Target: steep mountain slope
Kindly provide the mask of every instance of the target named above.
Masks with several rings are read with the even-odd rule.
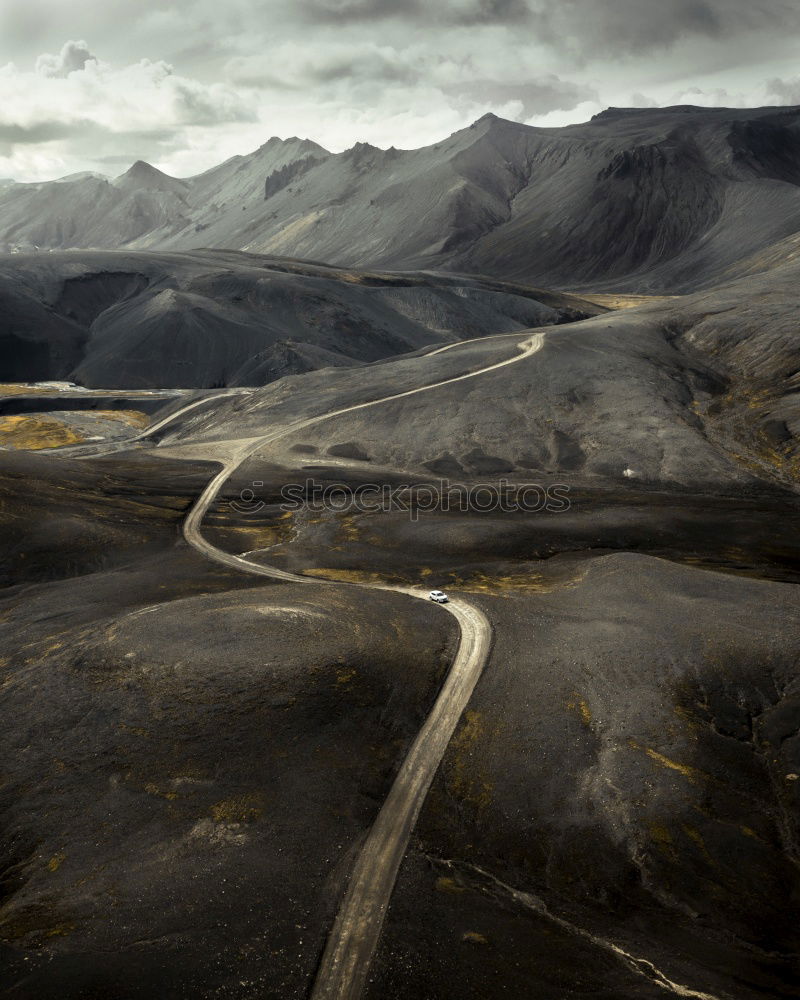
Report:
[[[439,143],[417,150],[380,149],[361,143],[336,155],[307,140],[274,138],[249,156],[239,157],[196,177],[178,181],[140,163],[114,182],[92,175],[46,184],[17,184],[0,188],[0,246],[170,248],[221,247],[320,259],[351,267],[432,268],[490,275],[548,285],[604,285],[633,291],[686,290],[709,284],[744,259],[769,253],[769,248],[800,230],[800,112],[796,107],[743,110],[680,107],[663,109],[609,109],[587,123],[563,128],[533,128],[488,115]]]
[[[323,367],[357,365],[436,344],[593,315],[604,309],[578,298],[492,281],[431,275],[358,273],[295,261],[230,252],[160,253],[72,253],[0,256],[0,379],[8,381],[67,378],[91,387],[206,387],[216,385],[260,385],[282,376]],[[147,167],[136,167],[130,173],[144,176],[166,196],[174,187],[169,178],[153,177]]]
[[[51,184],[33,184],[15,185],[0,193],[0,215],[3,221],[3,236],[0,245],[19,245],[22,249],[82,246],[123,246],[139,239],[146,239],[149,234],[161,227],[185,226],[188,212],[185,196],[188,185],[139,161],[114,182],[94,175],[81,176]]]
[[[263,200],[265,178],[293,163],[329,155],[319,145],[300,139],[271,140],[248,156],[237,156],[213,169],[188,180],[173,178],[140,160],[114,180],[95,174],[80,174],[50,183],[14,184],[0,188],[0,249],[109,248],[161,245],[176,232],[184,233],[183,245],[191,247],[209,245],[199,234],[220,217],[227,218],[227,229],[234,229],[245,206]],[[223,240],[221,246],[233,245]]]

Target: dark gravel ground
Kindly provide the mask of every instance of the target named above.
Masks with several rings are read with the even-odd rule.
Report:
[[[24,497],[5,494],[16,518],[15,555],[23,567],[32,567],[28,580],[2,591],[2,787],[0,794],[3,997],[304,996],[333,914],[349,859],[387,793],[393,773],[422,722],[453,652],[455,637],[448,616],[415,600],[344,587],[275,585],[211,566],[177,539],[177,522],[203,469],[186,470],[186,496],[175,499],[177,481],[169,464],[137,466],[139,493],[115,508],[127,482],[124,463],[108,481],[86,463],[37,480],[50,491],[40,502],[78,528],[42,539],[43,528]],[[158,493],[158,469],[170,484],[170,497]],[[111,559],[108,551],[121,536],[128,541]]]
[[[370,997],[631,996],[655,996],[651,973],[641,964],[637,971],[606,946],[608,941],[659,969],[669,981],[717,996],[770,997],[795,995],[800,970],[797,933],[800,772],[800,606],[793,586],[716,574],[631,553],[575,562],[571,581],[561,571],[535,593],[510,592],[477,598],[497,628],[491,662],[444,760],[418,826],[417,851],[408,858],[394,899]]]

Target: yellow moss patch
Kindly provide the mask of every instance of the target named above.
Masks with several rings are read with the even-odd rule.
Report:
[[[258,552],[292,540],[294,529],[292,519],[294,511],[286,511],[279,516],[274,517],[267,522],[259,522],[243,524],[217,524],[212,520],[211,525],[222,541],[223,547],[235,547],[237,551]],[[227,512],[232,509],[230,503],[225,502],[219,510]]]
[[[464,749],[471,748],[485,731],[481,713],[474,710],[468,710],[465,714],[461,728],[454,738],[453,743],[459,747]]]
[[[567,703],[568,710],[577,711],[580,716],[582,721],[587,727],[590,726],[592,719],[592,714],[587,702],[580,697],[578,693],[573,691],[570,699]]]
[[[44,936],[48,938],[58,936],[65,936],[72,932],[75,928],[75,923],[61,923],[49,929],[45,932]]]
[[[708,850],[701,834],[698,830],[690,826],[683,824],[682,829],[686,835],[699,849],[709,865],[716,865]]]
[[[248,823],[254,822],[262,816],[264,811],[264,796],[260,793],[244,793],[244,794],[220,801],[211,807],[211,815],[216,822],[225,822]]]
[[[63,852],[58,852],[49,859],[47,863],[47,869],[51,872],[55,872],[59,869],[66,858],[66,854]]]
[[[7,906],[3,908],[3,913],[0,919],[0,939],[18,941],[30,936],[39,939],[67,935],[76,925],[67,919],[67,914],[58,912],[58,903],[55,898],[49,896],[41,898],[38,902],[11,909]],[[35,939],[31,946],[37,947]]]
[[[663,767],[680,773],[690,781],[694,783],[702,776],[702,772],[690,766],[674,761],[651,748],[646,748],[647,755]]]
[[[359,537],[359,527],[355,515],[347,515],[341,518],[337,537],[337,541],[358,541]]]
[[[221,538],[226,541],[230,539],[231,543],[239,547],[245,546],[250,553],[270,548],[288,540],[289,534],[283,526],[260,526],[256,527],[239,525],[223,526],[213,528],[219,532]]]
[[[471,931],[467,931],[462,936],[462,941],[466,943],[485,945],[488,944],[488,940],[482,933]]]
[[[677,296],[651,296],[631,294],[615,294],[611,293],[597,294],[586,294],[576,293],[581,298],[591,303],[613,310],[620,310],[633,308],[645,304],[666,301],[677,298]]]
[[[702,771],[690,766],[673,760],[650,747],[642,747],[635,739],[628,739],[628,745],[631,749],[638,750],[643,750],[654,761],[660,766],[681,774],[691,782],[696,783],[701,779],[707,777]]]
[[[344,282],[352,284],[359,284],[357,285],[365,284],[364,276],[351,272],[340,271],[336,273],[335,277]]]
[[[490,575],[479,571],[467,578],[455,577],[450,585],[454,588],[472,593],[503,594],[505,592],[519,591],[545,593],[577,585],[584,579],[584,573],[567,578],[549,579],[540,574],[525,572]]]
[[[452,739],[451,744],[454,759],[451,769],[450,790],[455,797],[479,810],[483,810],[490,804],[493,787],[472,757],[472,751],[476,744],[486,732],[484,722],[480,712],[468,709],[460,728]]]
[[[519,590],[540,592],[548,589],[544,582],[544,578],[541,574],[525,573],[498,575],[491,575],[481,572],[477,572],[468,578],[455,577],[450,586],[471,593],[483,593],[492,594],[510,590]]]
[[[353,668],[348,669],[344,668],[336,670],[336,681],[337,685],[345,685],[350,683],[357,675],[357,671]]]
[[[792,438],[781,444],[777,444],[769,438],[760,424],[761,420],[770,417],[776,403],[780,403],[781,395],[772,384],[766,386],[750,378],[736,378],[731,390],[719,402],[720,410],[706,425],[713,432],[723,431],[721,444],[731,458],[755,474],[773,476],[783,482],[796,483],[800,478],[800,452],[797,447],[797,438]]]
[[[698,722],[690,710],[681,705],[676,705],[673,710],[675,715],[684,723],[691,728],[697,728]]]
[[[649,826],[649,831],[652,839],[659,849],[664,854],[672,860],[677,860],[677,855],[674,846],[674,842],[670,831],[664,826],[660,824],[654,823]]]
[[[313,577],[333,580],[338,582],[359,583],[387,583],[394,582],[377,573],[354,570],[326,568],[310,568],[303,571],[303,575]]]
[[[465,887],[461,885],[454,879],[450,877],[441,877],[436,880],[435,887],[437,891],[445,893],[456,894],[460,894],[466,891]]]
[[[148,426],[150,419],[149,415],[141,411],[131,410],[96,410],[91,411],[92,415],[105,419],[124,423],[137,429],[142,429]]]
[[[23,383],[2,383],[0,386],[0,396],[37,395],[43,395],[48,394],[48,390],[42,387],[33,386]]]
[[[121,721],[119,728],[124,731],[143,738],[150,738],[151,734],[149,731],[141,727],[131,726]]]
[[[152,783],[147,783],[144,788],[145,792],[150,795],[163,798],[171,801],[177,798],[175,791],[163,791],[156,785]]]
[[[30,415],[13,415],[0,418],[0,445],[22,450],[36,450],[61,447],[81,443],[85,438],[63,423],[54,419]]]

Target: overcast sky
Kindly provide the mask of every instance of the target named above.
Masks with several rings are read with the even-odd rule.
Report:
[[[558,125],[585,120],[606,106],[693,104],[724,105],[800,104],[800,4],[795,0],[329,0],[174,0],[0,0],[0,176],[22,181],[48,179],[87,169],[117,175],[140,157],[180,177],[197,173],[233,155],[253,150],[272,135],[309,137],[336,152],[360,141],[409,148],[434,142],[489,112],[535,125]]]

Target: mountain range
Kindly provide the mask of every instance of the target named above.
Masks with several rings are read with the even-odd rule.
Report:
[[[318,260],[348,268],[430,269],[479,274],[543,286],[638,291],[686,291],[709,286],[800,230],[800,108],[742,110],[684,106],[661,109],[608,109],[585,124],[540,129],[488,115],[440,142],[417,150],[380,149],[363,142],[335,154],[308,140],[272,138],[260,148],[191,178],[177,179],[140,160],[117,179],[82,173],[46,183],[13,183],[0,187],[0,250],[109,249],[162,250],[229,249]]]

